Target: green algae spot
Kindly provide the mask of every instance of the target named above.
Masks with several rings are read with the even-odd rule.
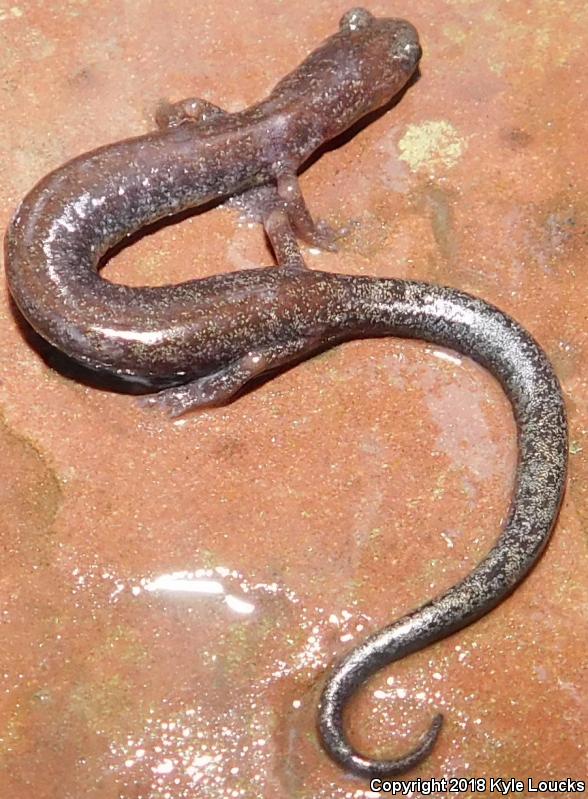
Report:
[[[424,170],[431,174],[451,168],[457,163],[465,149],[465,141],[448,121],[440,120],[430,120],[417,125],[409,125],[404,135],[399,141],[400,159],[405,161],[413,172]]]
[[[111,734],[118,731],[120,726],[127,721],[136,704],[136,696],[131,683],[125,680],[118,675],[102,680],[78,684],[72,692],[69,699],[68,708],[75,718],[82,720],[88,728],[94,730],[100,728]]]
[[[141,636],[134,628],[120,624],[110,630],[102,645],[97,647],[93,651],[93,657],[91,658],[94,662],[98,662],[107,657],[111,657],[116,663],[138,663],[145,662],[148,658],[148,651],[141,641]]]
[[[211,550],[203,548],[199,550],[198,555],[200,567],[206,569],[212,569],[217,567],[219,563],[219,559],[217,554]]]

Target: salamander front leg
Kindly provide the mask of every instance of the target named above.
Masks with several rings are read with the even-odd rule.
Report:
[[[155,114],[155,120],[158,127],[162,130],[169,128],[176,127],[186,122],[202,124],[206,123],[213,119],[222,115],[228,115],[228,112],[213,104],[201,98],[188,98],[172,103],[163,100],[157,108]]]
[[[173,387],[142,398],[138,402],[144,407],[156,407],[165,411],[172,417],[177,417],[192,409],[226,404],[251,380],[269,370],[282,366],[306,353],[315,350],[318,342],[310,339],[301,339],[254,352],[250,352],[217,371],[179,386]]]
[[[327,223],[314,221],[308,209],[301,191],[297,175],[294,171],[285,171],[277,174],[277,192],[284,205],[284,209],[297,235],[305,242],[316,247],[333,252],[337,250],[336,244],[337,234]]]
[[[279,266],[305,270],[307,266],[300,251],[299,245],[288,216],[285,210],[281,208],[275,208],[264,218],[264,227]]]

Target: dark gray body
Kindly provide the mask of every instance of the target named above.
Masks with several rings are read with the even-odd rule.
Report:
[[[318,723],[325,748],[344,768],[368,777],[399,774],[422,760],[431,749],[440,728],[440,716],[417,748],[399,761],[373,761],[352,750],[343,731],[342,710],[355,689],[378,669],[470,623],[500,602],[528,572],[545,546],[558,514],[566,477],[567,435],[564,406],[558,382],[544,353],[526,331],[494,307],[453,289],[399,280],[352,277],[306,270],[293,232],[314,243],[330,246],[329,233],[312,222],[296,183],[296,170],[317,146],[393,96],[411,78],[420,57],[417,33],[407,22],[377,19],[357,8],[343,17],[341,29],[277,86],[267,100],[239,114],[228,114],[202,101],[188,100],[165,109],[160,132],[111,145],[73,160],[39,182],[18,209],[6,236],[6,266],[9,288],[22,313],[40,334],[74,359],[96,370],[170,387],[149,399],[174,413],[227,400],[254,376],[351,337],[392,335],[419,338],[455,349],[479,362],[498,378],[511,402],[519,433],[519,458],[513,499],[505,527],[489,555],[468,577],[446,593],[366,640],[334,669],[323,692]],[[271,197],[259,211],[281,266],[218,276],[169,286],[134,288],[108,283],[96,271],[100,259],[116,242],[149,223],[209,199],[267,186]]]

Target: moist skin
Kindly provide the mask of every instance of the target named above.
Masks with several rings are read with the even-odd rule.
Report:
[[[499,380],[510,401],[517,424],[519,457],[509,514],[495,546],[470,575],[443,594],[366,639],[331,670],[323,691],[317,720],[322,742],[329,755],[346,770],[367,778],[396,776],[418,764],[429,754],[441,729],[442,717],[436,715],[427,734],[407,756],[392,760],[374,760],[354,750],[344,732],[343,711],[355,691],[379,669],[464,627],[492,609],[524,578],[546,545],[560,508],[567,467],[567,428],[561,389],[547,357],[528,332],[498,309],[470,295],[449,288],[410,281],[346,276],[307,269],[297,239],[328,249],[334,248],[335,234],[311,218],[298,185],[297,171],[316,148],[398,94],[415,72],[421,53],[417,32],[407,21],[377,18],[359,7],[343,16],[338,33],[331,36],[261,102],[239,113],[229,113],[196,97],[160,107],[156,116],[159,131],[103,147],[70,161],[40,181],[20,204],[6,235],[6,272],[10,291],[21,312],[38,333],[75,360],[95,370],[165,388],[145,400],[176,415],[197,407],[225,403],[258,375],[348,339],[369,336],[397,336],[421,339],[448,347],[477,360]],[[131,287],[109,283],[98,274],[99,261],[116,243],[149,223],[217,198],[233,196],[264,224],[279,266],[227,274],[159,287]]]

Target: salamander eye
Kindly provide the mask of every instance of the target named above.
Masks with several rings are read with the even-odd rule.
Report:
[[[339,25],[341,30],[346,30],[354,31],[368,27],[374,19],[374,16],[366,9],[359,7],[357,7],[345,13],[341,19]]]

